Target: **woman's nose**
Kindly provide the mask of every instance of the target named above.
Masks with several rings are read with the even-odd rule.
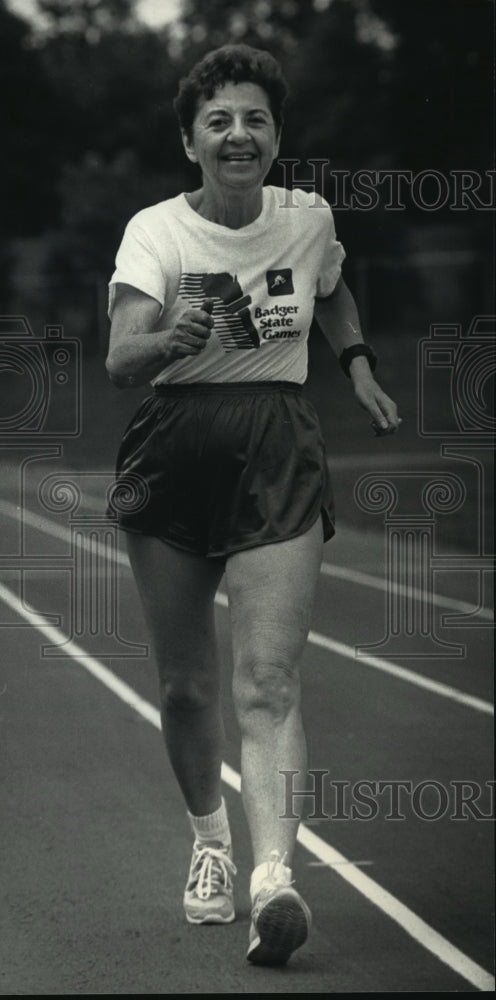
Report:
[[[232,123],[229,132],[229,137],[235,141],[245,140],[248,136],[248,131],[245,123],[242,118],[235,118]]]

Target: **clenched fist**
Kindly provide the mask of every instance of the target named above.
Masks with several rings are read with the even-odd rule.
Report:
[[[181,316],[173,329],[167,332],[167,351],[171,361],[190,355],[197,355],[205,348],[214,325],[214,321],[211,315],[214,303],[212,299],[206,298],[199,309],[188,309]]]

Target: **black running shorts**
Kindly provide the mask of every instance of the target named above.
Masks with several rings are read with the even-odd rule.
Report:
[[[300,384],[288,382],[246,382],[157,385],[152,396],[145,399],[125,432],[117,459],[117,482],[111,507],[123,530],[155,536],[179,548],[204,556],[223,557],[236,551],[289,539],[306,532],[321,514],[325,541],[334,535],[333,497],[320,425],[313,406],[304,398]]]

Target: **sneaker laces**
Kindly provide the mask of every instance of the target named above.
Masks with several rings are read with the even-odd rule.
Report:
[[[287,855],[287,851],[281,856],[277,849],[270,852],[270,859],[267,863],[267,873],[263,880],[255,899],[252,911],[252,919],[256,920],[267,899],[273,895],[275,890],[282,888],[286,888],[292,885],[295,880],[289,880],[283,877],[276,869],[279,864],[284,865]]]
[[[281,881],[281,877],[276,875],[276,866],[279,864],[284,865],[287,857],[287,851],[281,856],[278,850],[276,849],[271,851],[269,856],[271,860],[267,861],[267,877],[277,881]]]
[[[208,845],[200,847],[195,846],[195,851],[190,870],[188,890],[196,889],[196,893],[200,899],[206,900],[214,893],[230,888],[230,877],[236,875],[237,869],[227,852],[229,848],[214,848]]]

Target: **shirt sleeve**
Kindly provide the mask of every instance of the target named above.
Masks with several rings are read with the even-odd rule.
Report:
[[[346,255],[343,246],[336,238],[336,234],[334,221],[330,207],[324,199],[322,199],[324,205],[327,207],[328,211],[326,222],[328,229],[319,275],[317,280],[316,297],[323,298],[330,296],[334,290],[341,274],[341,265]]]
[[[146,229],[137,221],[131,219],[127,226],[115,260],[116,267],[109,283],[109,301],[108,312],[111,319],[115,296],[115,286],[119,283],[129,284],[157,300],[163,309],[165,299],[167,284],[166,276],[154,243]]]

